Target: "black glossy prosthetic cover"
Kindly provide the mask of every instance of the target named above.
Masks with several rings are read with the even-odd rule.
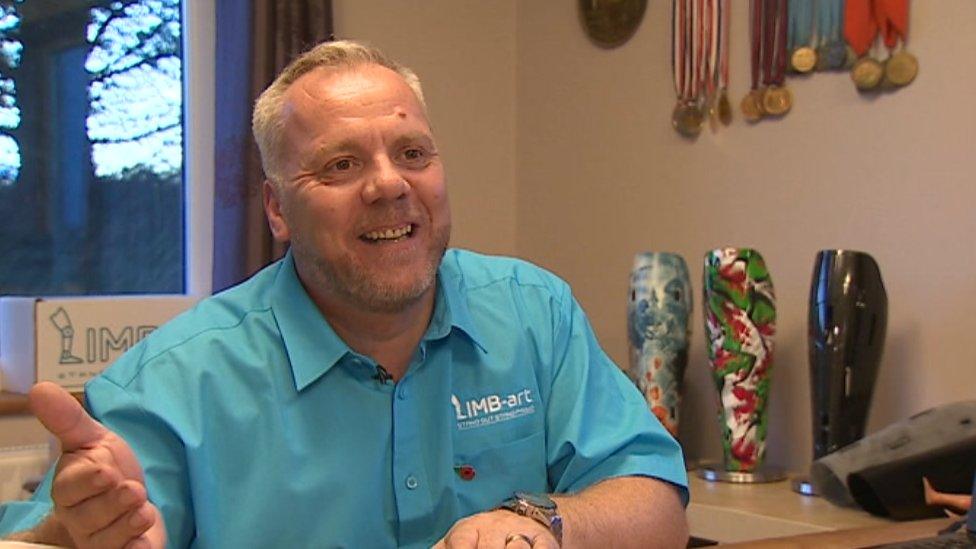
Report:
[[[863,437],[885,339],[887,320],[887,297],[877,263],[867,253],[844,250],[824,250],[818,253],[814,267],[809,304],[808,332],[814,459],[824,456]]]

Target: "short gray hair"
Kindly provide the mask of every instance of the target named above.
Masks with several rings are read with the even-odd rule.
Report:
[[[252,130],[260,152],[262,164],[266,177],[276,184],[280,181],[280,159],[284,121],[283,111],[285,91],[299,78],[317,68],[336,69],[350,69],[366,65],[378,65],[392,70],[400,75],[415,94],[426,113],[426,106],[420,81],[415,72],[389,58],[379,50],[366,44],[349,40],[341,40],[321,43],[296,58],[287,65],[268,88],[263,91],[255,103],[252,119]]]

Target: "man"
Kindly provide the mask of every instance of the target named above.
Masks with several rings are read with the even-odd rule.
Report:
[[[292,63],[257,101],[253,125],[265,168],[264,201],[272,234],[291,245],[287,256],[237,287],[209,299],[156,331],[85,388],[92,419],[67,395],[52,385],[39,385],[31,393],[31,409],[62,442],[64,454],[31,503],[8,504],[0,531],[27,530],[18,539],[97,547],[258,547],[385,546],[492,547],[683,546],[687,538],[685,474],[679,446],[648,413],[638,392],[604,354],[565,282],[525,262],[447,249],[451,225],[443,169],[416,76],[372,49],[350,41],[320,45]]]

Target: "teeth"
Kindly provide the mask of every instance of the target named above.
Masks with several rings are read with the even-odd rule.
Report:
[[[380,231],[370,231],[364,235],[365,238],[372,241],[383,240],[394,240],[410,234],[412,231],[412,224],[408,224],[402,227],[394,229],[388,229]]]

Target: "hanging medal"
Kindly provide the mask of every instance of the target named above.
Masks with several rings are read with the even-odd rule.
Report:
[[[704,0],[703,5],[702,23],[703,27],[702,31],[704,48],[702,70],[700,78],[702,92],[704,96],[704,103],[707,107],[710,125],[713,132],[717,130],[719,125],[718,103],[719,99],[718,92],[718,80],[717,75],[719,46],[719,28],[718,24],[719,12],[718,0]]]
[[[767,115],[784,116],[792,108],[792,94],[785,84],[785,79],[788,53],[786,41],[787,35],[787,25],[786,0],[764,0],[763,56],[763,69],[766,87],[762,95],[762,104],[763,110]]]
[[[739,105],[745,119],[749,122],[757,122],[763,117],[762,102],[762,91],[760,87],[762,67],[763,0],[750,0],[750,7],[751,75],[751,88]]]
[[[693,79],[691,58],[694,53],[689,49],[692,19],[691,11],[693,0],[673,0],[672,11],[673,34],[672,47],[672,70],[677,102],[672,114],[672,124],[676,131],[686,137],[695,137],[700,133],[703,120],[700,110],[693,100],[692,85]]]
[[[851,77],[858,91],[868,91],[876,89],[880,84],[884,74],[884,66],[869,53],[878,35],[877,17],[874,12],[875,4],[874,0],[847,0],[845,4],[844,17],[844,37],[856,54],[858,58],[850,70]]]
[[[721,122],[727,126],[731,123],[733,117],[731,104],[728,98],[729,74],[729,32],[730,10],[730,0],[719,0],[719,19],[718,23],[719,33],[718,49],[719,67],[718,66],[719,88],[718,115]]]
[[[813,34],[813,10],[814,2],[807,0],[789,0],[787,12],[789,17],[788,34],[788,48],[790,52],[790,68],[795,72],[803,74],[811,72],[816,66],[817,60],[816,50],[811,45]]]
[[[908,29],[908,0],[875,0],[875,15],[880,33],[889,52],[889,56],[884,64],[884,74],[882,84],[891,87],[902,87],[912,82],[918,73],[918,63],[917,58],[906,50],[905,45]]]

